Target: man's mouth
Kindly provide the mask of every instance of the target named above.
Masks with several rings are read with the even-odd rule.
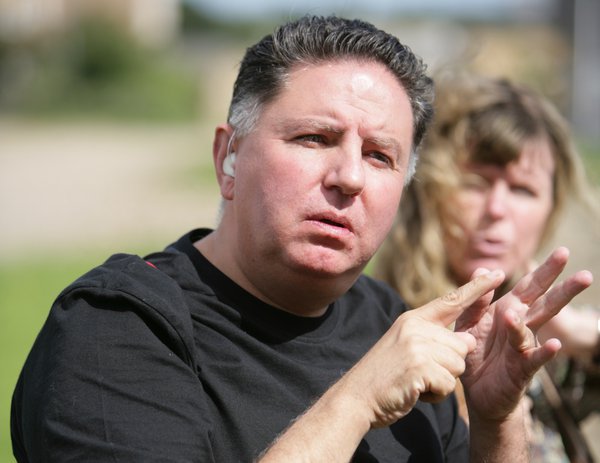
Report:
[[[330,230],[337,230],[346,232],[353,232],[353,228],[351,222],[344,217],[336,214],[330,213],[326,213],[322,214],[318,214],[308,217],[308,220],[311,221],[316,222],[321,224]]]
[[[320,222],[337,227],[344,228],[346,228],[343,224],[329,219],[321,219]]]

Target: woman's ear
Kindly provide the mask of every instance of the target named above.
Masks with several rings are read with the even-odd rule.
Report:
[[[229,124],[221,124],[215,130],[215,134],[213,142],[213,160],[222,198],[229,200],[233,199],[235,167],[231,155],[236,156],[233,152],[233,140],[234,132],[232,128]]]

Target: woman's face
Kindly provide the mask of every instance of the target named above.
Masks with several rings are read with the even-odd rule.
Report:
[[[474,270],[480,267],[503,270],[509,278],[517,272],[524,271],[536,252],[553,205],[553,181],[555,165],[549,143],[544,139],[536,139],[526,143],[518,159],[506,165],[470,163],[459,166],[463,176],[459,189],[449,199],[455,208],[454,230],[445,230],[445,243],[450,269],[458,285],[469,280]]]

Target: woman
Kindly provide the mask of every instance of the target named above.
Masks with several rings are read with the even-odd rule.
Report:
[[[593,197],[571,139],[567,124],[553,105],[530,90],[505,80],[463,75],[446,77],[438,81],[435,119],[420,154],[420,163],[414,179],[404,193],[396,225],[378,255],[373,274],[394,286],[409,304],[416,307],[468,281],[476,268],[502,269],[508,276],[499,296],[535,264],[535,255],[551,236],[570,196],[595,209]],[[564,355],[590,359],[599,350],[599,311],[567,307],[539,334],[540,338],[557,337],[562,341]]]

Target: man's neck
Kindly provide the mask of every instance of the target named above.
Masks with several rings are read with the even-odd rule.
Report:
[[[260,300],[276,308],[295,315],[307,317],[319,317],[325,313],[329,305],[348,290],[353,280],[349,283],[343,283],[351,278],[333,278],[317,277],[313,275],[302,275],[297,272],[275,272],[267,278],[257,274],[249,276],[242,271],[227,254],[227,247],[219,245],[219,238],[218,233],[214,232],[193,244],[203,256],[238,285]]]

